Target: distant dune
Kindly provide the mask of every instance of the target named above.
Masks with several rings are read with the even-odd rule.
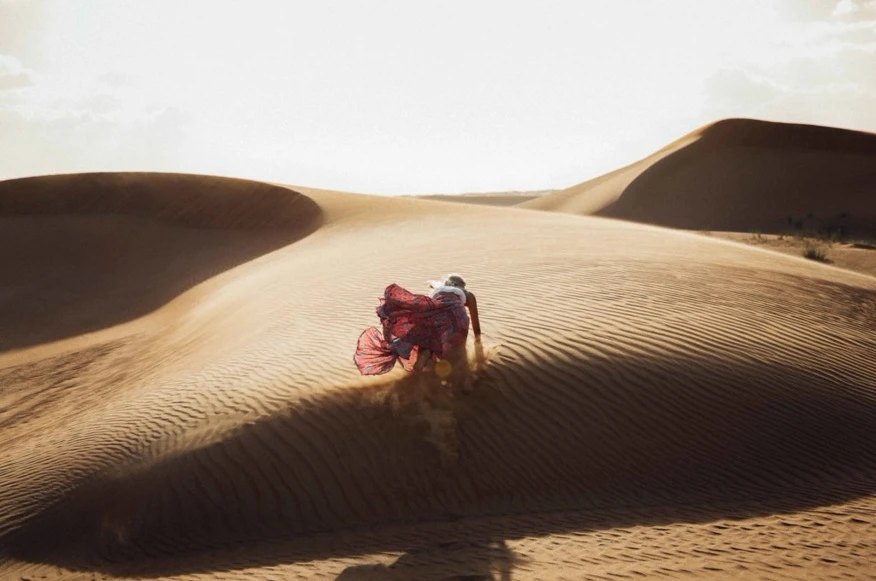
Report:
[[[834,128],[743,119],[727,119],[707,126],[680,139],[641,161],[605,175],[547,196],[521,203],[521,207],[587,215],[603,216],[692,230],[787,232],[829,230],[844,232],[851,236],[876,237],[876,135]]]
[[[553,190],[540,190],[542,191],[518,192],[503,192],[472,194],[434,194],[415,196],[418,198],[439,201],[444,201],[475,204],[493,206],[513,206],[548,195],[554,192]]]
[[[53,176],[0,183],[1,272],[0,319],[5,325],[0,364],[0,577],[13,579],[110,577],[252,579],[557,579],[661,577],[694,579],[862,577],[871,574],[876,536],[876,278],[713,238],[618,220],[406,198],[385,198],[199,176],[142,173]],[[488,362],[470,396],[430,378],[425,385],[398,374],[363,380],[351,362],[357,335],[376,320],[374,309],[385,285],[394,281],[416,291],[449,270],[463,273],[479,300]],[[663,155],[680,160],[608,178],[644,184],[602,191],[612,213],[649,194],[669,205],[673,171],[696,177],[711,189],[682,189],[689,199],[734,197],[737,219],[756,213],[738,204],[743,180],[758,188],[760,172],[739,168],[734,188],[723,184],[734,164],[746,159],[807,196],[816,215],[823,188],[774,170],[784,163],[816,182],[816,166],[864,185],[871,136],[831,132],[846,149],[747,143],[734,129],[772,125],[716,124]],[[678,199],[666,215],[688,228],[696,213]],[[849,220],[862,228],[867,204],[848,202]]]

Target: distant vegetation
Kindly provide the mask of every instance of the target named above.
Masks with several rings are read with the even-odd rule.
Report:
[[[806,245],[802,254],[805,258],[822,262],[829,262],[827,248],[820,244],[810,244],[812,243]]]
[[[842,242],[846,240],[849,234],[849,230],[845,220],[849,217],[849,213],[844,211],[839,213],[834,217],[818,219],[811,211],[802,217],[796,217],[790,214],[786,217],[788,225],[793,227],[798,238],[816,238],[825,242],[832,243]]]

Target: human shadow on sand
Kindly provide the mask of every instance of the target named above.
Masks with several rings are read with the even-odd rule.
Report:
[[[770,361],[725,359],[720,366],[700,357],[653,358],[610,356],[530,361],[500,356],[481,373],[470,395],[410,375],[375,385],[351,386],[308,398],[189,447],[158,441],[156,456],[91,477],[0,542],[1,552],[17,559],[109,574],[154,577],[385,553],[411,552],[397,564],[348,569],[345,579],[372,574],[391,580],[425,556],[410,547],[435,547],[450,539],[472,549],[460,552],[462,569],[486,576],[485,563],[508,562],[502,541],[538,535],[785,513],[846,501],[873,493],[876,488],[876,398],[866,374],[782,366]]]
[[[423,581],[511,581],[514,564],[521,559],[504,543],[504,540],[485,540],[447,541],[435,544],[417,547],[409,550],[389,565],[380,563],[372,564],[352,565],[344,569],[336,579],[340,581],[408,581],[412,579]]]

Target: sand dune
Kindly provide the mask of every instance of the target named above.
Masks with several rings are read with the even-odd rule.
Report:
[[[876,238],[876,135],[834,128],[729,118],[707,126],[680,139],[641,161],[562,191],[522,203],[521,207],[587,215],[603,216],[693,230],[789,232],[829,229],[845,232],[850,236]]]
[[[47,177],[0,185],[3,230],[20,233],[29,262],[9,250],[0,255],[2,271],[20,273],[24,291],[4,299],[2,314],[17,330],[0,355],[0,541],[0,572],[10,577],[127,575],[149,577],[387,579],[574,579],[622,576],[812,578],[870,575],[876,541],[876,278],[707,237],[615,220],[411,199],[392,199],[199,177],[138,174]],[[387,282],[422,290],[425,280],[452,270],[464,273],[481,306],[488,363],[471,395],[397,375],[363,380],[351,363],[358,332],[375,322],[374,307]],[[53,299],[55,318],[75,307],[80,322],[56,333],[48,319],[35,319],[32,331],[13,311],[36,313]],[[91,262],[71,268],[54,254],[85,248]],[[84,201],[105,180],[99,213]],[[146,259],[152,247],[178,265],[162,270],[163,258]],[[90,281],[111,266],[123,274]],[[51,238],[61,212],[64,232]],[[62,291],[76,297],[72,303],[55,298]],[[62,290],[42,295],[50,280]],[[243,203],[252,221],[239,219]]]
[[[0,260],[4,274],[0,303],[0,351],[76,336],[123,322],[154,310],[184,290],[231,267],[294,241],[319,227],[321,210],[310,199],[271,185],[225,178],[171,174],[110,173],[49,176],[0,182]]]

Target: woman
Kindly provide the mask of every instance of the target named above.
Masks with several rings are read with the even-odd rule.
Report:
[[[389,372],[399,360],[406,371],[421,371],[430,369],[435,362],[444,359],[456,360],[465,355],[465,347],[470,323],[477,339],[481,334],[476,299],[473,293],[465,289],[465,281],[457,274],[447,276],[443,282],[430,281],[430,295],[413,294],[395,283],[387,286],[376,312],[382,323],[382,330],[375,327],[368,328],[359,336],[354,362],[363,375],[376,375]],[[466,307],[472,315],[470,319]]]

